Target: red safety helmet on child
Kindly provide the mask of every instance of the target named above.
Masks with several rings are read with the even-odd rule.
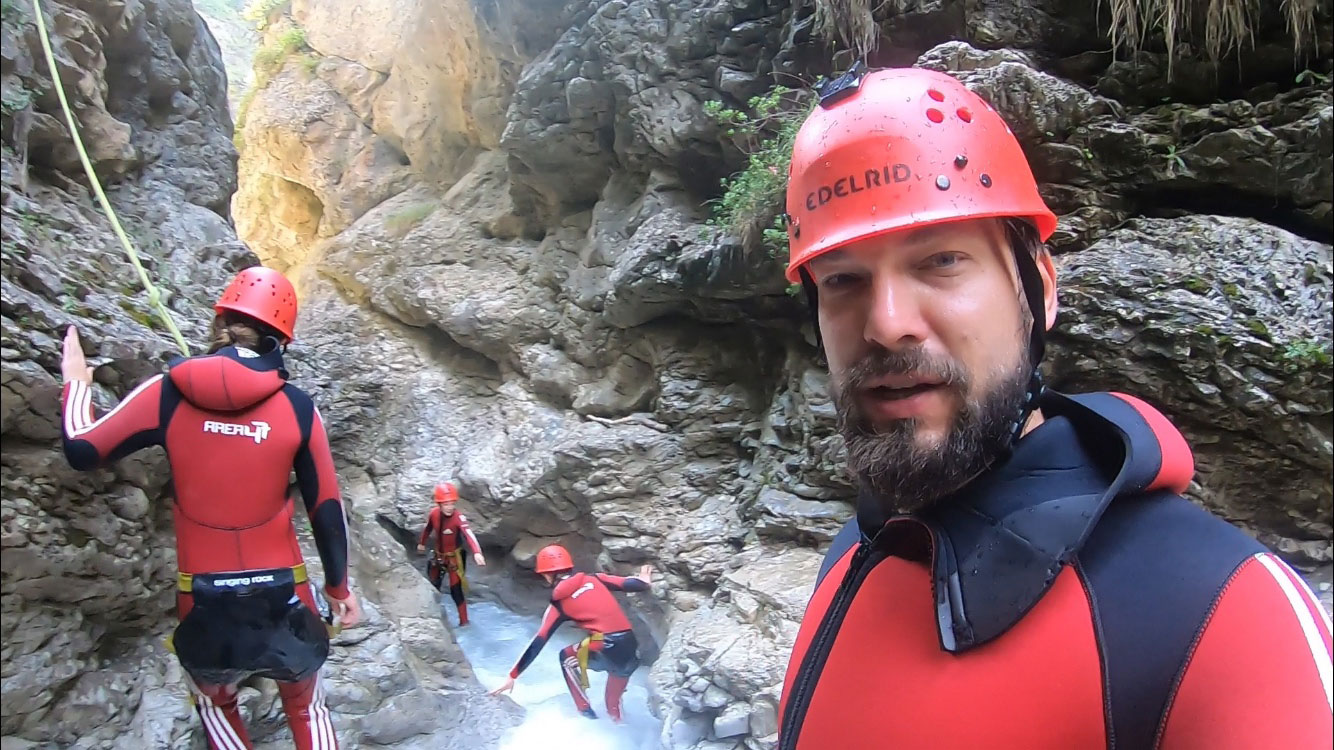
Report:
[[[459,496],[457,490],[453,484],[449,482],[440,482],[435,485],[433,496],[435,502],[439,504],[457,502]]]
[[[297,312],[297,299],[294,287],[283,274],[273,269],[262,266],[253,266],[238,273],[221,295],[214,307],[215,312],[219,314],[230,311],[243,314],[272,327],[284,335],[289,342],[293,339]]]
[[[535,562],[535,572],[540,574],[547,573],[556,573],[573,569],[573,563],[570,553],[562,546],[553,544],[545,547],[538,551]]]

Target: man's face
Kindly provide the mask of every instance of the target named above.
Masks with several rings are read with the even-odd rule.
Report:
[[[454,515],[456,503],[452,501],[448,501],[446,502],[442,502],[437,504],[442,514],[446,516],[450,516]]]
[[[1002,225],[996,220],[970,220],[929,226],[864,240],[812,260],[808,267],[819,291],[819,321],[850,464],[861,480],[900,512],[917,511],[958,488],[989,465],[1004,448],[1012,422],[1018,415],[1030,374],[1026,339],[1031,321]],[[1054,270],[1045,252],[1038,261],[1048,296],[1047,325],[1054,317]]]

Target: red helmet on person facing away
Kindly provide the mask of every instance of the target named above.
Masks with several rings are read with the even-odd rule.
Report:
[[[1012,130],[990,104],[950,75],[916,67],[860,71],[860,80],[825,98],[804,121],[795,138],[786,197],[790,249],[787,276],[792,283],[800,280],[800,269],[815,257],[863,239],[895,231],[955,220],[1013,216],[1033,222],[1043,242],[1054,232],[1058,221],[1039,195],[1033,173]]]
[[[274,328],[285,336],[288,341],[292,340],[297,313],[297,299],[294,287],[283,274],[273,269],[262,266],[253,266],[238,273],[221,295],[214,307],[215,312],[220,314],[226,311],[241,313]]]
[[[435,502],[441,504],[451,502],[457,502],[459,496],[457,490],[453,484],[449,482],[441,482],[435,485],[433,496]]]
[[[538,551],[535,562],[535,572],[540,574],[547,573],[556,573],[574,568],[573,562],[569,552],[562,546],[553,544],[545,547]]]

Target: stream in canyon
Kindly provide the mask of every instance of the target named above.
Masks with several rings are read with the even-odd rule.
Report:
[[[584,632],[567,624],[559,628],[536,659],[520,677],[511,695],[526,711],[523,722],[500,738],[498,750],[554,750],[561,747],[582,750],[651,750],[657,747],[662,723],[648,710],[648,664],[642,665],[632,677],[623,698],[623,724],[614,724],[607,716],[603,699],[606,673],[590,672],[589,700],[600,718],[591,721],[576,712],[561,673],[557,655],[561,649],[581,638]],[[455,624],[453,603],[444,597],[442,613],[483,686],[489,689],[499,686],[540,625],[540,617],[519,615],[489,600],[469,602],[470,625],[459,629]]]

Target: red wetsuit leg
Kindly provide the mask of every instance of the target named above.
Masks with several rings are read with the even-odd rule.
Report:
[[[337,750],[338,742],[325,700],[323,683],[317,675],[298,682],[279,682],[278,686],[281,700],[297,750]]]
[[[582,713],[587,713],[592,710],[586,694],[579,680],[579,669],[577,653],[577,644],[572,644],[560,650],[559,655],[562,670],[566,683],[577,709]]]
[[[628,683],[628,677],[608,673],[605,695],[606,709],[609,715],[614,721],[618,722],[622,719],[621,700]]]
[[[461,626],[468,623],[467,607],[462,583],[462,579],[457,570],[451,570],[449,573],[449,584],[451,597],[457,608]]]
[[[199,715],[212,750],[247,750],[251,747],[247,732],[237,707],[237,689],[235,685],[214,685],[197,683],[187,674],[186,683],[193,697],[197,714]],[[189,594],[177,593],[178,618],[183,620],[192,608],[193,600]]]
[[[237,689],[235,685],[220,686],[189,682],[194,699],[196,711],[201,719],[211,750],[250,750],[251,746],[243,721],[239,713],[237,702]]]

